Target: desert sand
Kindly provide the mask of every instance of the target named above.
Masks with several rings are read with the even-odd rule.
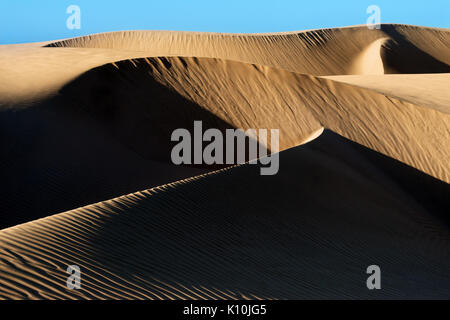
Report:
[[[0,46],[0,195],[0,299],[270,299],[331,298],[450,298],[450,187],[450,30],[387,23],[378,30],[362,26],[268,34],[230,34],[160,31],[124,31],[39,43]],[[176,166],[170,161],[171,133],[177,128],[191,129],[195,119],[210,128],[278,128],[280,132],[280,170],[276,176],[261,176],[255,165]],[[383,269],[383,289],[372,291],[366,288],[366,267],[374,263]],[[78,265],[82,271],[82,289],[70,290],[66,287],[67,265]]]

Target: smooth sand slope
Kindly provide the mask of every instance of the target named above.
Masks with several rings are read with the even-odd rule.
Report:
[[[260,176],[258,166],[245,165],[110,200],[0,231],[0,296],[10,298],[136,298],[164,299],[297,298],[441,298],[450,296],[449,222],[447,211],[449,203],[447,185],[418,171],[347,140],[327,130],[313,142],[281,152],[281,170],[276,176]],[[372,264],[381,264],[383,272],[383,289],[377,292],[367,290],[365,268]],[[67,290],[65,268],[73,264],[79,265],[83,273],[82,290]],[[423,188],[430,192],[424,195]]]
[[[337,81],[350,84],[361,87],[367,88],[386,95],[418,105],[430,107],[447,114],[450,114],[450,90],[448,90],[450,79],[450,73],[437,73],[435,74],[414,74],[378,75],[357,75],[327,76],[326,78]]]
[[[341,298],[449,297],[449,244],[450,120],[449,116],[450,30],[400,25],[383,25],[381,30],[369,30],[365,26],[260,35],[151,31],[117,32],[51,42],[0,47],[0,230],[0,260],[0,297],[7,298]],[[192,129],[194,120],[202,120],[204,128],[275,128],[280,130],[280,173],[271,177],[260,176],[258,166],[244,165],[192,179],[166,184],[221,168],[224,166],[174,166],[170,159],[172,131],[177,128]],[[382,293],[368,292],[365,286],[365,267],[377,263],[387,268]],[[83,290],[70,292],[65,288],[66,266],[77,263],[83,270]]]

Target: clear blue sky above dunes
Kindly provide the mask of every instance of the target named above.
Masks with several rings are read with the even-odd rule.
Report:
[[[372,4],[381,7],[381,23],[399,23],[446,28],[450,28],[450,0],[320,0],[270,0],[132,0],[119,1],[111,0],[0,0],[0,44],[31,42],[60,39],[102,32],[124,30],[177,30],[244,33],[290,31],[364,24],[369,16],[366,12],[367,7]],[[66,21],[69,16],[66,12],[68,5],[78,5],[81,10],[81,29],[70,30],[66,26]]]

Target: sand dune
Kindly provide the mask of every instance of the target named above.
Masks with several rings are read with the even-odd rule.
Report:
[[[294,72],[317,75],[367,74],[376,65],[375,70],[380,71],[380,55],[383,62],[383,72],[388,73],[450,73],[450,30],[401,25],[386,24],[380,29],[369,30],[363,26],[295,32],[250,35],[163,31],[130,31],[106,33],[65,40],[27,45],[0,46],[0,63],[3,75],[0,79],[0,104],[29,103],[37,99],[48,97],[58,91],[62,86],[93,67],[124,59],[164,56],[210,57],[269,66]],[[376,48],[366,57],[361,60],[361,54],[369,47]],[[384,44],[379,53],[375,50],[382,39]],[[9,63],[14,58],[15,64]],[[374,64],[372,58],[379,62]]]
[[[450,294],[449,258],[450,106],[450,30],[400,25],[383,25],[380,30],[369,30],[364,26],[269,34],[225,34],[163,31],[123,31],[35,44],[0,46],[0,228],[0,297],[16,299],[181,299],[336,298],[448,298]],[[202,120],[204,128],[280,129],[280,172],[274,176],[260,176],[258,166],[244,165],[224,169],[224,165],[174,166],[170,160],[171,134],[177,127],[192,130],[194,120]],[[373,263],[383,265],[383,291],[367,291],[365,268]],[[83,271],[83,289],[70,291],[65,286],[67,265],[78,264]]]
[[[311,134],[324,127],[447,182],[450,182],[449,151],[449,115],[430,108],[418,106],[365,89],[318,78],[266,67],[216,59],[168,57],[127,60],[106,65],[89,71],[62,89],[56,97],[41,101],[28,108],[10,109],[3,112],[0,118],[3,129],[2,141],[4,158],[15,160],[3,163],[3,181],[7,181],[0,188],[6,199],[0,205],[1,211],[9,213],[0,218],[1,226],[5,227],[109,198],[177,180],[203,172],[178,167],[170,168],[171,134],[177,128],[193,129],[193,120],[202,120],[205,128],[212,127],[224,130],[228,128],[280,128],[280,151],[307,142]],[[38,187],[44,195],[35,194]],[[33,213],[29,216],[24,213],[31,209]],[[19,196],[27,201],[17,201]]]
[[[449,205],[447,185],[400,163],[369,150],[328,131],[308,144],[282,152],[280,161],[283,165],[278,175],[262,177],[255,166],[245,165],[110,200],[0,231],[0,296],[12,298],[99,298],[177,299],[282,298],[418,298],[437,298],[450,295],[448,218],[446,211]],[[378,262],[385,271],[382,291],[372,292],[365,288],[365,267]],[[66,265],[77,264],[83,272],[83,289],[70,291],[65,287]],[[431,198],[422,196],[423,187],[429,189]],[[223,201],[231,204],[224,207]]]

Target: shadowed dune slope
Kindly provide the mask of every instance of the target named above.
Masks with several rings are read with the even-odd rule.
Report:
[[[384,69],[386,73],[405,73],[450,72],[450,30],[405,25],[385,24],[379,29],[370,30],[365,25],[342,28],[313,30],[309,31],[265,34],[232,34],[162,31],[129,31],[98,34],[54,42],[47,46],[90,48],[126,49],[149,52],[153,56],[166,56],[170,55],[181,56],[212,57],[271,66],[301,73],[320,75],[359,74],[370,68],[366,66],[375,63],[371,59],[361,62],[364,66],[355,68],[355,61],[364,50],[383,39],[383,43],[374,46],[378,49],[373,58],[381,57],[385,65]]]
[[[201,58],[166,57],[126,60],[96,68],[84,74],[63,88],[57,96],[37,102],[27,107],[3,109],[0,113],[1,171],[2,182],[0,189],[4,196],[0,204],[0,226],[5,227],[184,178],[203,172],[201,168],[187,168],[172,166],[170,156],[172,147],[171,134],[177,128],[192,128],[194,120],[202,120],[204,128],[263,128],[280,130],[280,150],[300,145],[322,127],[328,128],[350,139],[405,163],[449,183],[450,122],[449,115],[428,107],[414,105],[370,90],[328,80],[267,67],[217,59]]]
[[[115,139],[85,113],[66,110],[69,102],[52,98],[49,106],[40,105],[23,110],[0,112],[0,178],[2,182],[0,186],[0,229],[96,202],[206,172],[204,169],[178,166],[156,160],[146,159]]]
[[[0,153],[2,160],[0,172],[1,181],[0,190],[3,196],[0,202],[0,228],[10,226],[132,192],[199,174],[216,167],[189,168],[173,166],[170,157],[172,147],[171,134],[176,128],[192,128],[194,120],[202,120],[204,129],[211,127],[223,130],[236,127],[267,128],[285,128],[284,148],[300,144],[321,127],[308,111],[290,109],[293,103],[283,103],[281,93],[270,98],[270,92],[263,93],[264,88],[273,92],[273,85],[252,66],[240,63],[212,62],[200,60],[199,79],[215,90],[203,91],[202,97],[211,100],[203,107],[186,95],[174,90],[154,75],[149,75],[150,65],[131,61],[108,65],[88,72],[65,87],[55,96],[24,107],[19,106],[0,110]],[[233,88],[225,73],[236,74],[231,80],[242,80],[249,69],[255,79],[245,86]],[[253,81],[261,81],[262,87],[258,90],[263,96],[253,96],[248,103],[245,92],[257,84]],[[151,66],[169,67],[170,60],[154,58]],[[219,113],[214,104],[221,99],[221,84],[226,89]],[[222,64],[222,74],[215,76],[211,68]],[[197,60],[190,59],[186,62],[181,58],[173,62],[195,64]],[[244,103],[241,109],[232,103]],[[192,86],[188,86],[187,91],[198,90]],[[263,105],[263,98],[268,98],[268,105]]]
[[[450,168],[447,160],[450,155],[450,116],[433,108],[413,104],[366,89],[329,80],[267,67],[217,59],[201,58],[163,57],[123,61],[97,68],[87,73],[63,93],[94,114],[101,108],[107,114],[114,114],[113,120],[115,128],[120,128],[120,134],[133,138],[122,139],[124,143],[133,144],[135,149],[144,150],[146,145],[142,138],[149,136],[157,138],[164,142],[170,140],[169,132],[156,131],[154,127],[145,125],[153,116],[148,99],[158,95],[149,88],[156,82],[197,105],[235,128],[275,128],[280,130],[280,150],[298,145],[313,132],[322,127],[330,129],[350,139],[423,171],[446,182],[450,181]],[[179,113],[178,108],[165,104],[160,110]],[[125,114],[136,118],[127,124]],[[142,111],[131,115],[129,109]],[[165,118],[164,125],[172,120]],[[142,118],[143,113],[148,119]]]
[[[211,299],[256,298],[446,298],[450,296],[448,215],[448,185],[403,164],[356,144],[329,131],[325,131],[319,138],[305,145],[280,152],[280,172],[274,176],[260,176],[258,165],[243,165],[95,204],[0,231],[0,298],[68,298],[72,299],[91,298]],[[382,272],[382,290],[369,291],[366,287],[366,267],[373,264],[380,265]],[[66,285],[66,267],[75,264],[82,270],[82,286],[80,290],[67,290]]]

